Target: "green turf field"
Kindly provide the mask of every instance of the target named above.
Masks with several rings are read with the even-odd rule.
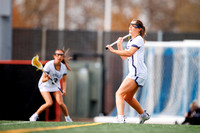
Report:
[[[134,124],[128,123],[124,124],[110,123],[99,123],[79,122],[68,123],[64,122],[39,122],[19,121],[0,121],[0,133],[28,133],[32,132],[47,133],[55,133],[53,132],[59,133],[63,133],[63,132],[67,133],[71,132],[72,133],[127,133],[177,133],[196,133],[200,132],[200,126],[194,125],[175,125],[147,124]]]

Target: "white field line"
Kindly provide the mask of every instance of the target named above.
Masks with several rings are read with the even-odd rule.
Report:
[[[32,121],[20,121],[22,122],[18,122],[8,123],[1,123],[0,125],[10,125],[21,124],[30,123]]]

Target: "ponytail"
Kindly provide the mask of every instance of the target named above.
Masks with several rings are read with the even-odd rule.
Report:
[[[72,70],[69,66],[70,62],[68,61],[72,58],[69,56],[69,50],[68,48],[65,52],[63,49],[56,49],[55,52],[58,50],[62,51],[64,54],[64,60],[63,58],[62,63],[66,66],[69,71],[73,71]]]
[[[137,20],[133,20],[137,22],[135,23],[138,24],[141,29],[140,34],[143,39],[144,39],[144,38],[146,34],[146,29],[142,22],[143,21]]]
[[[64,63],[65,65],[69,71],[73,71],[72,70],[69,66],[69,61],[65,62],[65,59],[63,59],[62,61],[63,65]],[[68,62],[68,63],[67,64],[67,62]]]
[[[69,66],[70,62],[69,61],[72,57],[69,56],[69,49],[67,49],[64,53],[64,57],[63,61],[69,71],[73,71],[72,70]]]

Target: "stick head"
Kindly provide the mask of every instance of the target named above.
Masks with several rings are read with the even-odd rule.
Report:
[[[43,68],[43,66],[39,60],[39,56],[37,55],[33,57],[32,60],[32,66],[35,66],[37,69],[42,70]]]

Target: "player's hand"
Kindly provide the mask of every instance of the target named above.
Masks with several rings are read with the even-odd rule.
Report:
[[[45,73],[44,74],[42,78],[42,82],[45,82],[49,80],[50,78],[51,80],[51,77]]]
[[[65,89],[64,88],[62,95],[65,96],[67,94]]]
[[[48,80],[51,79],[50,75],[46,75],[48,76],[46,77]]]
[[[106,46],[112,53],[114,49],[109,45]]]

